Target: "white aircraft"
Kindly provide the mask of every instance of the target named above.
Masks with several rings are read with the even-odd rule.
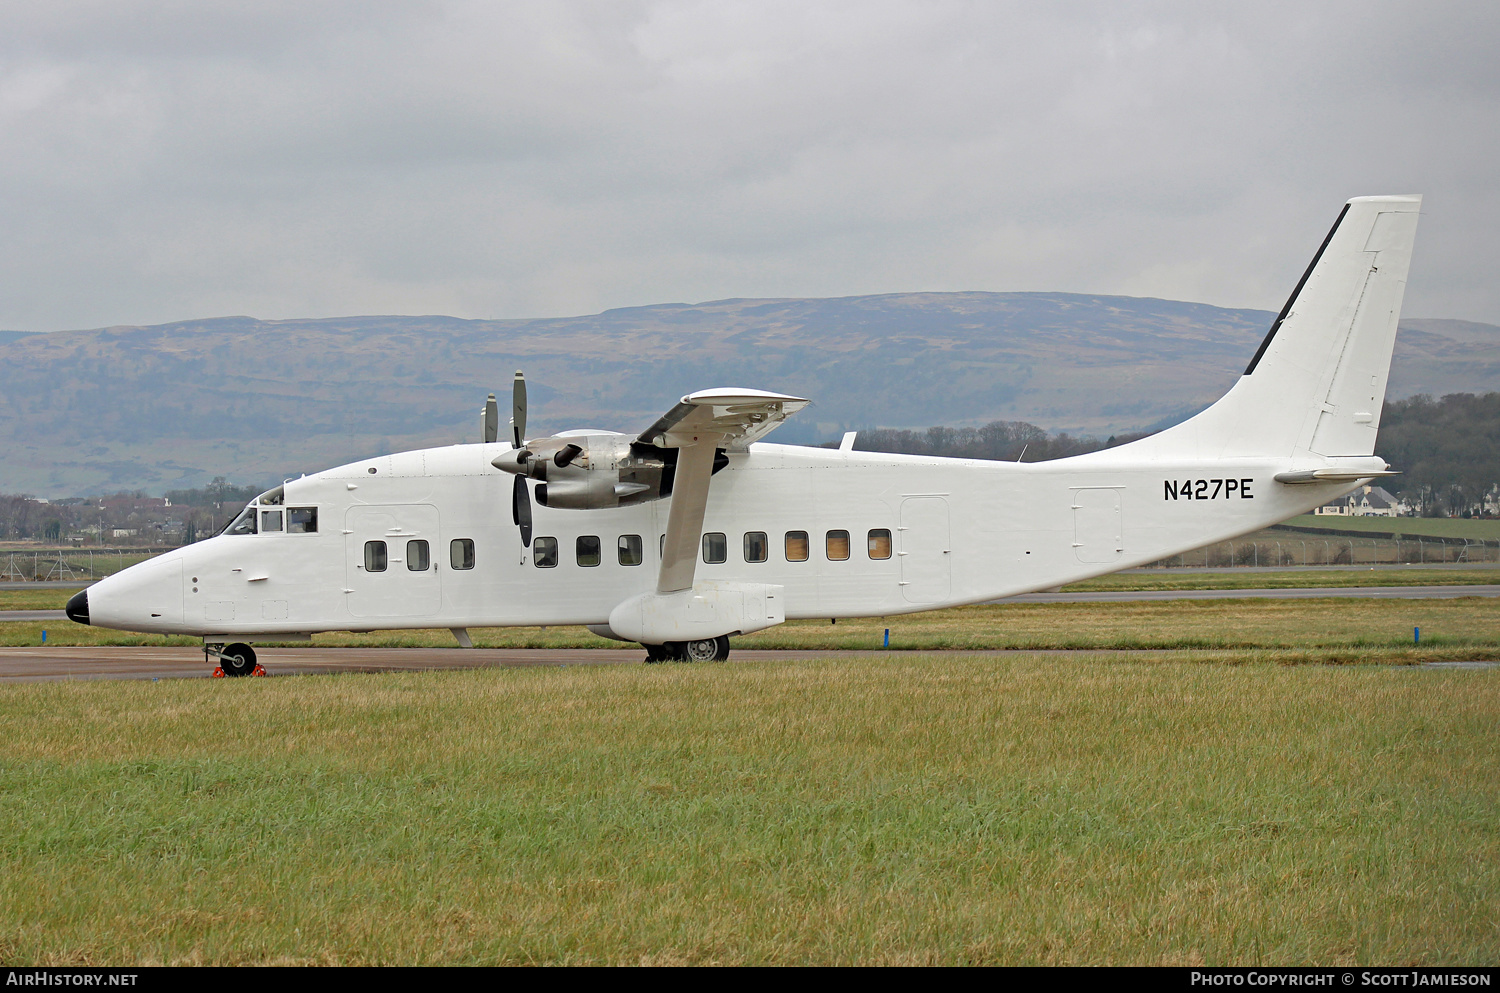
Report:
[[[134,631],[200,636],[226,676],[259,672],[251,642],[308,640],[313,632],[446,627],[468,648],[468,627],[583,624],[599,635],[645,645],[648,661],[726,659],[731,638],[797,618],[881,616],[989,601],[1106,574],[1254,531],[1316,507],[1374,477],[1393,475],[1373,452],[1420,206],[1417,195],[1350,199],[1239,381],[1212,407],[1174,427],[1134,443],[1052,462],[1014,463],[859,452],[848,435],[839,450],[768,444],[759,440],[809,401],[750,389],[712,389],[688,395],[638,436],[587,430],[525,440],[525,380],[516,374],[511,438],[501,442],[494,395],[485,408],[483,443],[427,449],[368,459],[294,479],[259,496],[217,537],[172,551],[104,579],[68,601],[67,615],[77,622]]]

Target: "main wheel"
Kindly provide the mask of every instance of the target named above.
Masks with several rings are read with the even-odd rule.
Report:
[[[248,644],[237,643],[226,646],[221,655],[220,664],[225,676],[233,677],[248,676],[252,674],[256,667],[256,654]]]
[[[717,661],[727,657],[728,649],[728,639],[724,636],[717,638],[703,639],[679,643],[679,657],[686,661],[695,662]],[[721,656],[721,641],[723,655]]]

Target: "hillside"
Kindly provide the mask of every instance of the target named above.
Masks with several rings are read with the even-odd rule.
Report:
[[[236,317],[153,326],[0,336],[0,491],[56,496],[129,488],[159,493],[224,475],[236,483],[268,480],[390,450],[471,440],[485,393],[505,390],[516,367],[528,372],[533,432],[581,426],[633,430],[647,424],[683,392],[715,385],[745,385],[810,396],[816,404],[776,434],[777,440],[817,442],[853,426],[920,427],[1021,419],[1052,429],[1104,436],[1173,422],[1210,402],[1233,383],[1272,319],[1268,312],[1150,299],[1041,293],[913,293],[831,299],[736,300],[630,308],[573,318],[491,321],[434,317],[371,317],[275,321]],[[1408,321],[1398,342],[1391,396],[1500,388],[1500,328],[1452,321]]]

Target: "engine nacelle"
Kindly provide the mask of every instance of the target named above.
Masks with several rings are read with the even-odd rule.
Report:
[[[678,450],[645,444],[624,435],[580,432],[531,441],[492,460],[497,468],[538,481],[534,494],[538,503],[549,508],[586,510],[622,507],[661,499],[671,495]],[[720,452],[715,459],[715,471],[727,465],[728,459]]]

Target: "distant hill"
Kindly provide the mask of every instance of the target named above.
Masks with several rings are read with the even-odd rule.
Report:
[[[1274,316],[1267,312],[1152,299],[1045,293],[914,293],[827,299],[731,300],[622,309],[573,318],[491,321],[432,316],[270,321],[233,317],[141,327],[0,336],[0,491],[57,496],[122,489],[164,490],[200,486],[218,474],[240,483],[267,480],[391,450],[475,440],[478,412],[487,391],[505,396],[514,369],[526,369],[534,433],[579,426],[637,431],[689,390],[740,384],[813,397],[816,403],[775,434],[775,440],[817,443],[852,427],[926,428],[1015,420],[1097,437],[1165,426],[1212,402],[1238,377]],[[1398,341],[1391,396],[1500,389],[1500,328],[1455,321],[1406,321]]]

